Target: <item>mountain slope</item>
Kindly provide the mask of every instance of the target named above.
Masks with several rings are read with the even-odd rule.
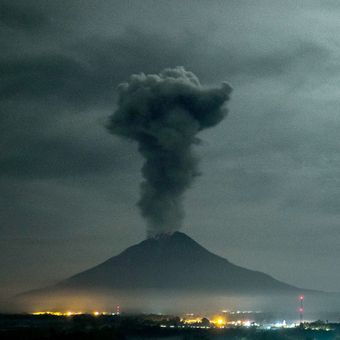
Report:
[[[142,289],[169,289],[215,291],[220,291],[236,293],[246,293],[276,291],[286,292],[299,290],[297,288],[281,282],[263,273],[242,268],[231,263],[227,260],[211,253],[185,234],[178,231],[171,235],[148,239],[127,249],[120,254],[95,267],[80,273],[58,284],[55,288],[70,289],[121,289],[125,290]]]

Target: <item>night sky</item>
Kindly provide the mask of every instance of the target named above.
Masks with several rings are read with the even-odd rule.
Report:
[[[199,168],[202,174],[185,194],[185,217],[183,231],[210,250],[241,266],[266,272],[283,281],[302,287],[336,291],[340,284],[339,260],[340,256],[339,216],[340,212],[339,152],[340,106],[340,3],[336,1],[207,1],[93,1],[47,0],[25,1],[1,0],[0,11],[0,194],[0,298],[25,290],[49,285],[101,262],[146,237],[145,223],[136,205],[139,198],[140,169],[143,162],[135,144],[109,134],[105,126],[109,116],[116,110],[117,86],[135,73],[158,73],[166,67],[183,66],[197,75],[204,86],[218,86],[225,80],[233,87],[227,118],[214,128],[202,131],[198,136],[204,141],[194,149],[201,159]]]

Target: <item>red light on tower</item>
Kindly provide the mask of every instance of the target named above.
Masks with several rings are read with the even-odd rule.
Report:
[[[302,295],[299,296],[300,305],[299,310],[298,308],[300,319],[300,325],[304,324],[303,323],[304,304],[303,306],[304,299],[304,296]]]

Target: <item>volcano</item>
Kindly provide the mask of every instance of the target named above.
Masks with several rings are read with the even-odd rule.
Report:
[[[95,307],[102,308],[108,308],[116,303],[124,304],[126,310],[159,310],[160,306],[166,307],[171,306],[186,308],[194,301],[197,308],[201,308],[204,299],[205,303],[211,303],[223,297],[229,302],[232,297],[257,298],[261,296],[295,296],[302,293],[312,293],[312,290],[303,290],[297,287],[284,283],[264,273],[243,268],[232,263],[226,259],[210,252],[184,233],[176,232],[172,234],[164,234],[157,237],[147,239],[128,248],[119,254],[92,268],[77,274],[52,286],[18,295],[12,305],[20,306],[15,310],[42,310],[67,310],[81,307],[85,310],[91,310]]]
[[[263,273],[246,269],[233,264],[227,260],[208,251],[184,233],[176,232],[170,235],[165,234],[154,238],[147,239],[136,245],[130,247],[117,256],[111,258],[100,265],[80,273],[60,283],[57,288],[92,289],[96,287],[102,289],[169,289],[230,292],[235,293],[248,293],[268,291],[286,291],[299,290],[297,288],[281,282]]]
[[[80,290],[119,290],[162,289],[198,291],[210,291],[230,293],[292,292],[300,289],[279,281],[264,273],[243,268],[232,263],[225,259],[210,252],[184,233],[176,232],[170,235],[164,234],[154,238],[150,238],[128,248],[121,253],[94,267],[73,276],[48,289],[49,290],[65,289]]]

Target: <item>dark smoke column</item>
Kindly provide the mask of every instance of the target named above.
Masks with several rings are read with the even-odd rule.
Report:
[[[200,141],[196,136],[199,131],[217,124],[227,115],[227,109],[223,106],[228,99],[232,88],[224,82],[219,88],[203,88],[195,75],[181,67],[177,67],[173,69],[165,69],[159,74],[144,75],[146,74],[132,75],[129,82],[121,84],[118,89],[119,93],[118,108],[110,118],[108,129],[113,134],[137,141],[140,152],[145,160],[142,170],[144,180],[141,185],[141,197],[138,204],[141,210],[143,217],[147,220],[149,236],[178,230],[181,226],[184,215],[182,203],[184,191],[189,188],[194,179],[198,174],[197,161],[192,152],[192,146]]]

